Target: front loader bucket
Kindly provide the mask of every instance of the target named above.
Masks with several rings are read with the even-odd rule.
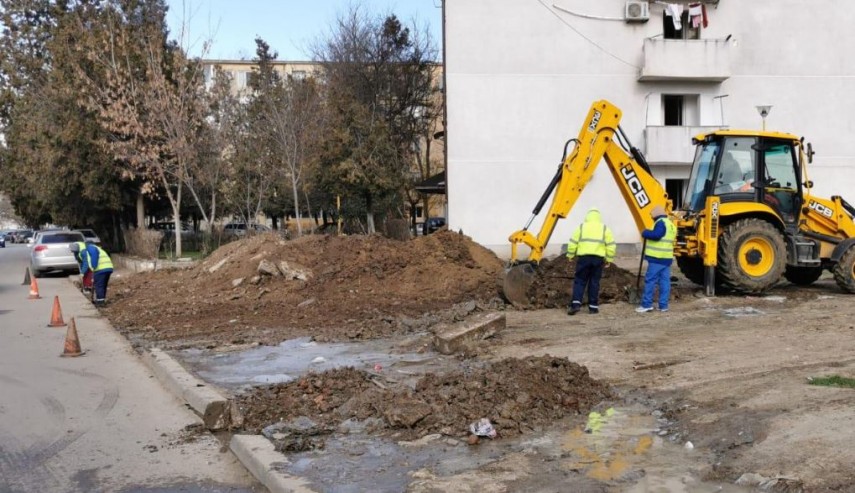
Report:
[[[528,295],[528,290],[533,283],[535,278],[535,270],[534,266],[528,263],[522,263],[506,269],[503,281],[503,292],[505,299],[518,308],[526,308],[531,305],[531,301]]]

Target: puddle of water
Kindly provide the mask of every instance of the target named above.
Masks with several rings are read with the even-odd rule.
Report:
[[[325,449],[289,455],[290,462],[283,466],[288,473],[306,478],[322,491],[349,493],[361,491],[405,491],[413,480],[412,472],[424,469],[437,478],[437,485],[444,485],[452,476],[462,490],[475,490],[496,472],[485,466],[514,453],[532,457],[531,469],[512,483],[514,490],[535,490],[556,488],[562,492],[597,484],[635,493],[661,492],[724,493],[745,493],[752,490],[731,484],[702,482],[694,473],[709,460],[703,452],[688,449],[679,441],[673,443],[655,433],[663,423],[641,409],[618,409],[594,432],[587,434],[577,420],[562,420],[546,431],[513,439],[485,440],[473,448],[461,441],[440,437],[416,446],[404,446],[389,439],[364,435],[334,435],[327,440]]]
[[[501,444],[497,442],[488,442],[476,448],[468,447],[463,441],[451,446],[446,442],[447,438],[441,438],[424,446],[405,447],[385,438],[347,435],[331,437],[323,450],[290,455],[291,463],[285,467],[287,473],[307,478],[315,485],[317,490],[333,493],[353,493],[369,491],[405,491],[412,480],[410,472],[426,468],[441,476],[453,475],[494,461],[502,455]]]
[[[761,315],[765,315],[765,312],[749,306],[750,307],[740,307],[724,309],[722,311],[725,316],[733,317],[756,316]]]
[[[351,343],[316,343],[307,338],[290,339],[276,346],[258,346],[247,350],[228,353],[217,353],[196,349],[177,351],[176,356],[189,365],[202,379],[226,388],[234,389],[249,386],[290,382],[311,371],[319,372],[331,369],[350,366],[358,369],[382,373],[387,380],[413,385],[418,377],[426,372],[444,372],[457,364],[455,359],[432,353],[395,353],[394,342],[387,340],[370,341]]]

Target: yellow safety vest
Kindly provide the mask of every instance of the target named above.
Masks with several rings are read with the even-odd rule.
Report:
[[[97,266],[92,267],[91,263],[91,259],[87,254],[87,260],[89,267],[93,272],[97,272],[108,269],[113,269],[113,264],[108,254],[102,249],[98,246],[93,244],[92,246],[98,250],[99,254],[98,262]]]
[[[616,247],[612,233],[603,223],[595,222],[585,222],[576,229],[568,244],[568,255],[572,257],[573,255],[580,256],[591,255],[605,258],[609,263],[613,260],[615,255]]]
[[[662,259],[672,259],[674,256],[674,245],[677,234],[677,229],[671,220],[666,217],[661,217],[655,222],[663,221],[666,229],[665,235],[660,240],[648,240],[646,246],[645,255],[655,258]]]

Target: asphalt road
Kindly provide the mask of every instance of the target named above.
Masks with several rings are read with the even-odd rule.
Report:
[[[215,437],[193,426],[200,420],[156,381],[121,335],[117,334],[66,278],[49,276],[38,280],[42,300],[28,300],[29,288],[21,285],[29,258],[29,248],[23,245],[9,245],[0,251],[0,492],[206,492],[265,492]],[[55,295],[59,297],[65,322],[75,317],[84,357],[61,358],[67,328],[48,328]]]

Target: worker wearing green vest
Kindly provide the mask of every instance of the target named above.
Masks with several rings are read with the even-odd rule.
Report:
[[[567,257],[571,259],[577,256],[571,304],[568,308],[568,315],[574,315],[580,311],[583,297],[587,286],[589,313],[595,314],[599,312],[599,286],[604,267],[608,267],[615,257],[616,247],[612,231],[602,221],[600,211],[593,206],[586,215],[585,220],[573,233],[567,245]]]
[[[673,222],[667,217],[665,210],[662,206],[657,205],[652,208],[651,215],[655,221],[652,229],[647,229],[642,232],[642,237],[646,239],[644,257],[648,264],[645,276],[645,283],[640,306],[635,311],[639,313],[645,313],[653,310],[653,301],[654,289],[658,286],[659,291],[658,306],[660,311],[665,312],[669,310],[671,266],[674,256],[674,245],[677,233],[677,229]]]

